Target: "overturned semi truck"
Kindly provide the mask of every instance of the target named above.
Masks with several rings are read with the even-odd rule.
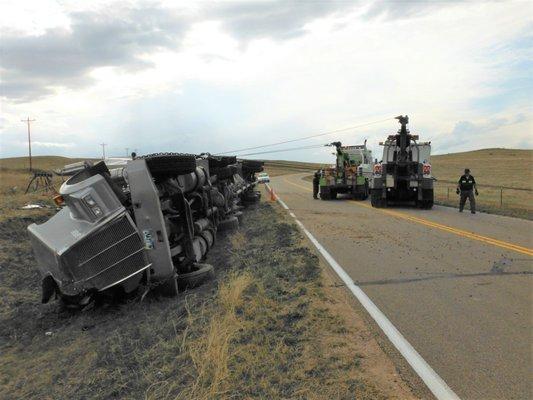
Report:
[[[88,164],[63,184],[55,201],[63,206],[59,212],[42,225],[32,224],[28,228],[34,253],[42,276],[42,300],[45,304],[54,296],[67,305],[78,307],[86,305],[100,294],[116,295],[132,293],[140,287],[153,288],[166,295],[176,295],[179,289],[198,285],[213,274],[213,267],[203,262],[209,250],[215,243],[217,232],[238,226],[243,207],[258,201],[261,194],[255,190],[255,173],[263,170],[261,162],[249,160],[238,161],[235,157],[217,157],[207,154],[197,155],[169,153],[149,155],[126,161],[124,166],[109,170],[104,161],[93,165]]]

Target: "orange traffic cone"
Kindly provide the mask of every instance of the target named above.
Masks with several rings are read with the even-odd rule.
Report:
[[[273,202],[277,201],[276,200],[276,196],[273,188],[271,186],[270,188],[270,200]]]

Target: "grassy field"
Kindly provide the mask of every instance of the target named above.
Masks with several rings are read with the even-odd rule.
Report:
[[[481,211],[532,219],[533,190],[533,150],[497,149],[484,149],[475,151],[433,156],[431,160],[433,169],[433,175],[438,179],[435,185],[435,198],[438,203],[446,205],[457,206],[458,198],[455,192],[456,183],[466,167],[470,168],[478,183],[480,194],[477,198],[478,207]],[[266,168],[274,176],[283,174],[312,171],[320,167],[320,164],[294,163],[287,161],[266,161]]]
[[[45,193],[41,191],[24,194],[27,186],[33,174],[29,173],[29,165],[27,157],[19,157],[0,159],[0,221],[10,217],[23,215],[30,216],[46,213],[46,210],[37,210],[23,211],[19,208],[29,203],[36,204],[40,204],[46,207],[54,207],[51,193]],[[55,156],[38,156],[33,158],[33,169],[38,170],[51,171],[57,168],[60,168],[66,164],[82,160]],[[54,186],[58,190],[62,182],[61,177],[54,175],[53,180]]]
[[[40,304],[40,280],[25,228],[32,222],[42,222],[55,212],[53,208],[31,211],[9,208],[10,215],[2,215],[0,226],[0,391],[2,399],[182,399],[200,400],[221,399],[363,399],[408,399],[414,397],[366,326],[363,319],[342,296],[342,288],[334,284],[293,223],[289,223],[277,205],[262,203],[245,213],[243,225],[232,235],[219,238],[207,261],[216,266],[216,279],[200,288],[182,293],[176,298],[162,298],[152,293],[142,300],[140,294],[121,303],[94,306],[77,313],[66,310],[56,301],[44,305]],[[8,175],[11,183],[20,186],[27,176],[12,163],[11,169],[2,164],[2,177]],[[38,195],[24,196],[17,192],[7,195],[3,192],[1,198],[11,196],[13,202],[33,201]],[[50,168],[65,162],[58,159],[45,164]]]
[[[480,209],[489,212],[532,219],[533,190],[533,150],[501,149],[484,149],[469,152],[441,155],[432,157],[433,173],[438,179],[435,186],[435,194],[437,201],[443,204],[456,206],[459,198],[455,193],[456,182],[466,167],[470,168],[471,172],[479,186],[480,195],[476,199]]]

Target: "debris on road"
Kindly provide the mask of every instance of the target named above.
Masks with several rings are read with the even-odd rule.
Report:
[[[39,204],[28,204],[20,208],[24,210],[39,209],[46,208],[46,206]]]

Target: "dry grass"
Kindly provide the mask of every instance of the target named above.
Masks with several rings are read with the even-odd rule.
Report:
[[[249,288],[253,280],[249,274],[245,273],[240,275],[232,273],[219,289],[217,301],[218,313],[212,317],[208,325],[206,334],[188,343],[187,346],[193,366],[193,372],[196,376],[195,382],[179,392],[176,399],[190,399],[207,400],[222,397],[231,390],[229,363],[231,356],[231,345],[237,334],[243,328],[244,322],[237,316],[237,310],[241,310],[244,304],[243,294],[245,290]]]
[[[0,220],[0,351],[3,357],[0,366],[0,392],[5,399],[192,399],[353,399],[408,398],[410,394],[399,389],[393,373],[381,378],[371,372],[383,365],[371,354],[359,328],[352,329],[336,311],[338,304],[324,287],[318,260],[302,243],[302,237],[294,226],[283,222],[284,216],[269,205],[263,204],[246,213],[244,227],[230,239],[221,237],[206,261],[216,264],[217,281],[171,299],[149,296],[141,303],[137,297],[124,303],[89,309],[81,313],[71,314],[55,303],[39,305],[40,283],[25,228],[36,217]]]
[[[480,195],[476,199],[479,210],[529,219],[533,219],[531,206],[533,202],[533,176],[533,150],[501,149],[485,149],[476,151],[443,155],[432,157],[433,173],[439,180],[435,186],[435,197],[438,202],[446,205],[457,206],[459,200],[455,192],[456,182],[462,174],[465,168],[470,168],[479,186]],[[512,188],[522,188],[529,189],[529,191],[517,190]]]
[[[533,150],[499,149],[485,149],[474,151],[434,156],[432,158],[433,173],[439,180],[456,182],[463,173],[465,168],[470,168],[472,173],[480,185],[491,185],[533,189],[533,182],[532,178],[533,170]]]
[[[42,205],[53,208],[52,194],[43,192],[44,191],[24,193],[33,175],[28,169],[29,165],[27,157],[19,157],[0,159],[0,221],[8,218],[22,215],[29,216],[36,216],[46,214],[47,210],[33,210],[23,211],[19,208],[29,203]],[[52,171],[54,169],[59,168],[69,163],[80,161],[80,159],[71,159],[63,157],[51,156],[39,156],[33,158],[33,166],[34,170]],[[53,176],[53,185],[57,191],[62,183],[61,177]]]

